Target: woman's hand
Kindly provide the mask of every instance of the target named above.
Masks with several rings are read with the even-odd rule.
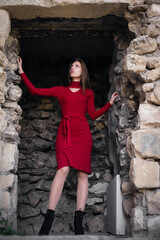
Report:
[[[19,75],[20,74],[24,72],[22,66],[22,61],[21,57],[18,56],[17,59],[19,71]]]
[[[110,101],[109,101],[111,105],[113,105],[115,100],[119,95],[119,93],[118,92],[114,92],[111,97]]]

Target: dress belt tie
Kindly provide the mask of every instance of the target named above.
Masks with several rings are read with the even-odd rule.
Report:
[[[71,147],[71,136],[70,121],[70,117],[75,116],[83,116],[84,118],[84,115],[79,113],[74,113],[76,114],[71,114],[67,115],[67,114],[62,116],[63,120],[64,118],[63,122],[64,138],[65,143],[63,144],[65,144],[65,148],[67,147]]]

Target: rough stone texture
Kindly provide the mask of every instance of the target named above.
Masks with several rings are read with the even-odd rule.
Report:
[[[160,67],[160,57],[148,57],[147,60],[147,67],[150,69],[154,69]]]
[[[160,127],[160,107],[158,107],[152,104],[140,104],[138,112],[139,118],[140,127],[141,129],[146,128],[155,128]]]
[[[91,188],[89,188],[89,192],[92,193],[98,194],[101,193],[105,193],[107,188],[108,184],[104,182],[105,183],[98,183]]]
[[[62,0],[63,1],[37,0],[32,0],[22,1],[20,5],[19,0],[15,0],[15,1],[10,0],[8,1],[1,1],[0,4],[0,8],[4,8],[10,12],[12,18],[27,19],[32,19],[37,17],[38,16],[42,18],[47,18],[64,17],[69,18],[73,17],[80,18],[93,18],[107,15],[108,14],[113,14],[119,16],[123,16],[124,9],[125,11],[127,7],[127,6],[130,1],[131,0],[124,0],[118,1],[110,0],[106,0],[102,3],[100,0],[96,1],[84,0],[86,1],[79,1],[77,5],[73,0],[68,1]]]
[[[104,227],[104,223],[100,218],[96,216],[97,217],[95,217],[89,222],[87,223],[89,224],[87,224],[90,230],[90,232],[101,232]]]
[[[0,191],[0,210],[2,211],[2,215],[5,217],[7,216],[4,214],[4,210],[8,210],[10,206],[10,196],[9,192],[2,189]]]
[[[125,71],[133,73],[137,73],[144,72],[146,69],[146,56],[141,56],[134,54],[131,54],[127,55],[125,60],[124,67]]]
[[[12,188],[13,186],[14,178],[14,174],[11,174],[7,175],[0,175],[0,189],[7,188]]]
[[[8,63],[8,60],[5,54],[1,51],[0,52],[0,66],[5,67],[3,68],[7,67]]]
[[[20,100],[22,93],[22,91],[19,87],[12,84],[11,83],[9,90],[8,91],[8,95],[7,99],[11,100],[12,101],[18,102]]]
[[[1,171],[5,172],[12,171],[16,171],[17,167],[18,157],[18,151],[17,146],[16,144],[3,142],[1,140],[0,145],[0,156],[1,156],[0,160],[0,164],[1,168],[0,166]]]
[[[134,207],[134,203],[132,198],[128,198],[124,199],[122,203],[124,212],[127,216],[130,216],[133,208]]]
[[[157,105],[160,105],[159,102],[155,96],[153,92],[148,92],[150,93],[146,93],[146,99],[149,103]]]
[[[160,78],[160,67],[157,68],[146,72],[147,73],[143,76],[145,76],[144,81],[147,82],[153,82]]]
[[[147,15],[149,18],[157,16],[160,16],[160,6],[156,4],[152,4],[147,12]]]
[[[137,208],[136,206],[133,210],[132,208],[132,225],[133,231],[137,232],[141,230],[142,231],[146,229],[146,225],[145,220],[144,212],[142,207],[137,206]]]
[[[5,41],[7,38],[9,34],[10,30],[10,20],[9,13],[6,11],[2,9],[0,9],[0,20],[1,18],[0,25],[0,49],[3,50],[4,48]]]
[[[143,55],[154,52],[157,48],[157,44],[156,41],[155,41],[151,38],[147,36],[142,36],[140,37],[139,37],[131,41],[129,48],[127,49],[128,53],[133,54]]]
[[[153,92],[156,99],[157,99],[158,103],[159,106],[160,104],[160,83],[156,84],[156,85]]]
[[[147,219],[147,228],[150,233],[159,232],[160,220],[160,216],[148,216]]]
[[[154,88],[154,83],[144,83],[142,87],[144,92],[149,92],[153,90]]]
[[[147,213],[152,215],[155,214],[160,214],[160,190],[158,189],[154,191],[147,191],[146,194],[147,209]]]
[[[159,129],[155,129],[151,128],[150,129],[140,130],[132,132],[132,141],[134,152],[136,157],[143,158],[148,158],[159,159],[160,157],[160,150],[159,152],[160,146],[160,131]],[[153,147],[150,147],[151,146]]]
[[[157,162],[153,162],[140,159],[136,158],[135,158],[131,160],[130,172],[130,176],[131,180],[137,189],[141,189],[158,188],[159,186],[159,165]]]

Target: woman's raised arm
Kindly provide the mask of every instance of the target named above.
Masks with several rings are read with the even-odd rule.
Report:
[[[36,88],[30,81],[27,77],[23,70],[22,64],[22,60],[19,56],[17,59],[19,69],[19,73],[23,82],[24,82],[28,89],[32,95],[36,95],[40,96],[49,97],[51,96],[58,97],[61,91],[61,87],[60,86],[48,88]]]

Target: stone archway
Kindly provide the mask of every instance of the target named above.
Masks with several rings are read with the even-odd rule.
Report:
[[[120,158],[120,166],[114,173],[119,172],[122,179],[123,207],[125,213],[131,221],[127,226],[127,231],[142,234],[145,230],[150,234],[159,230],[159,208],[157,208],[157,197],[159,193],[159,166],[158,162],[159,158],[159,95],[159,47],[160,43],[159,38],[160,32],[157,24],[160,14],[159,4],[156,0],[150,1],[137,0],[129,6],[127,12],[127,5],[131,2],[123,1],[117,5],[109,1],[105,2],[106,6],[110,3],[111,8],[108,7],[109,13],[102,3],[103,10],[97,12],[101,15],[111,13],[118,15],[125,14],[125,17],[128,21],[129,30],[134,33],[134,38],[129,47],[124,45],[122,34],[115,36],[116,47],[114,61],[110,73],[113,83],[111,88],[111,92],[115,89],[121,92],[121,100],[111,112],[109,120],[115,122],[114,128],[110,128],[110,135],[118,134],[111,144],[111,148],[116,139],[118,155],[114,156]],[[0,45],[1,51],[1,112],[1,167],[1,207],[3,215],[7,218],[14,221],[16,227],[17,178],[18,144],[19,139],[18,132],[20,131],[19,122],[21,114],[21,110],[18,104],[21,94],[21,90],[17,85],[20,81],[19,77],[15,74],[17,68],[16,59],[18,52],[17,40],[9,35],[10,31],[10,21],[8,13],[1,9],[1,18],[5,24],[1,25]],[[19,10],[25,9],[33,5],[17,6],[11,2],[2,2],[0,6],[7,10],[13,19],[15,15],[22,16]],[[47,9],[52,9],[53,5],[40,5],[37,1],[34,5],[34,13],[43,16]],[[61,13],[62,8],[57,8],[56,13]],[[154,117],[154,120],[148,117],[151,112]],[[74,13],[81,14],[86,12],[78,11],[74,11]],[[87,17],[98,17],[90,13]],[[28,15],[30,19],[35,16],[31,10],[32,17]],[[151,175],[153,176],[152,181],[148,181]],[[115,160],[112,155],[109,160]],[[91,8],[92,4],[85,5]],[[69,14],[65,10],[64,14]],[[144,116],[147,115],[147,121]],[[116,114],[117,120],[114,119]],[[49,15],[52,12],[48,11]]]

